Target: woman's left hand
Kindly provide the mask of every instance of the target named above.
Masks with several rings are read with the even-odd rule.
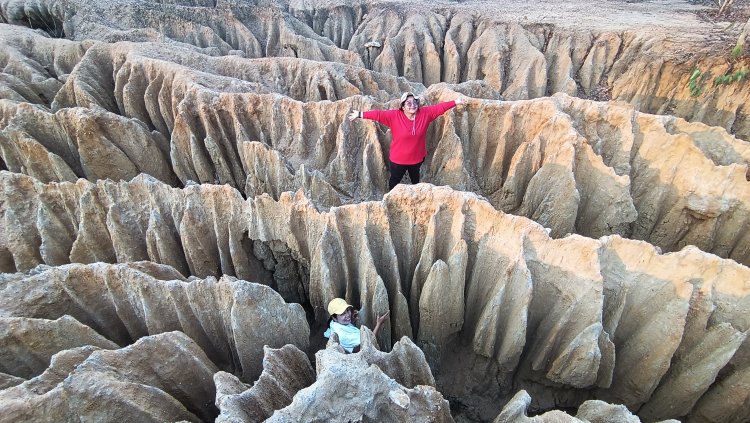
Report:
[[[457,105],[461,105],[466,104],[466,99],[464,96],[460,96],[455,99],[455,104]]]

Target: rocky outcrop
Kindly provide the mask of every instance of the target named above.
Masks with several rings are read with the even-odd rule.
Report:
[[[392,353],[378,352],[372,333],[366,328],[362,328],[362,352],[346,355],[333,336],[326,349],[316,352],[316,380],[312,385],[298,392],[290,405],[274,413],[267,421],[272,422],[301,421],[328,421],[337,422],[360,421],[423,421],[452,422],[448,403],[432,385],[431,376],[423,354],[407,337],[395,344]],[[429,376],[420,380],[420,375]]]
[[[276,199],[280,198],[283,192],[302,190],[306,198],[310,198],[316,206],[325,209],[336,206],[340,206],[346,199],[327,182],[325,175],[316,170],[308,172],[303,163],[296,172],[283,155],[260,142],[255,141],[251,142],[243,142],[239,151],[246,175],[244,192],[246,197],[252,198],[266,193]]]
[[[750,420],[750,349],[748,315],[750,240],[747,234],[749,155],[748,85],[712,83],[713,77],[737,71],[747,60],[725,61],[722,47],[734,29],[719,34],[693,14],[699,7],[682,3],[568,2],[551,15],[523,2],[455,2],[436,7],[418,3],[185,0],[111,5],[97,0],[0,0],[0,272],[0,421],[69,420],[328,420],[333,410],[351,420],[451,420],[448,407],[463,418],[484,421],[651,421],[674,418],[690,421],[735,422]],[[432,124],[423,180],[436,185],[402,186],[385,195],[390,134],[376,123],[345,120],[348,111],[393,107],[400,93],[409,90],[432,104],[468,95],[470,102]],[[377,340],[363,328],[363,352],[345,356],[333,343],[318,356],[316,381],[305,355],[326,321],[325,305],[332,297],[343,297],[361,311],[362,324],[372,326],[377,314],[392,313]],[[327,402],[341,391],[335,382],[351,385],[353,404]],[[554,410],[555,406],[578,410],[576,417]]]
[[[703,250],[744,263],[750,262],[748,240],[739,229],[747,223],[749,145],[720,130],[674,118],[640,114],[624,104],[598,103],[560,95],[551,98],[519,102],[482,102],[450,113],[433,128],[426,165],[426,181],[481,193],[499,210],[526,216],[551,229],[556,238],[571,232],[593,237],[614,234],[645,240],[667,251],[676,251],[686,245],[696,245]],[[257,194],[264,190],[278,196],[282,191],[301,188],[325,208],[358,199],[371,198],[384,191],[388,137],[379,134],[378,124],[364,122],[344,123],[347,103],[297,103],[274,97],[249,95],[238,97],[221,97],[207,115],[178,118],[179,122],[193,122],[192,126],[179,126],[172,135],[172,166],[182,183],[215,181],[244,187],[247,195]],[[257,134],[246,138],[288,141],[271,143],[236,142],[220,134],[237,131]],[[223,140],[214,154],[199,155],[191,146],[210,147],[209,140]],[[449,99],[452,92],[435,88],[426,92],[432,102]],[[320,127],[314,122],[340,122]],[[317,142],[326,139],[335,140],[335,144]]]
[[[95,43],[91,41],[83,41],[79,42],[46,37],[35,31],[20,27],[13,27],[6,25],[0,25],[0,41],[3,45],[3,49],[0,53],[0,63],[3,63],[3,68],[0,72],[0,98],[13,101],[49,106],[69,75],[78,64],[88,48]]]
[[[214,377],[217,388],[217,406],[222,411],[217,421],[225,422],[254,421],[315,421],[323,419],[332,421],[389,420],[421,421],[426,420],[451,421],[447,403],[434,388],[434,381],[423,353],[406,337],[395,344],[390,352],[383,352],[378,349],[374,335],[365,327],[361,327],[362,347],[360,353],[348,354],[339,346],[337,337],[333,335],[326,349],[316,353],[316,373],[304,353],[290,344],[279,349],[266,348],[263,362],[264,370],[257,382],[251,388],[230,374],[219,371]],[[342,396],[342,389],[348,393]]]
[[[41,107],[12,102],[2,102],[2,160],[8,170],[25,173],[47,182],[71,180],[77,178],[127,180],[143,171],[173,186],[195,182],[229,184],[250,197],[268,191],[276,200],[282,191],[301,189],[322,208],[380,197],[385,190],[389,136],[376,124],[345,121],[347,110],[388,107],[383,101],[406,89],[422,90],[402,79],[343,65],[326,65],[298,59],[249,60],[232,57],[211,58],[187,49],[125,43],[90,46],[53,100],[54,115]],[[716,128],[686,122],[675,118],[642,114],[621,103],[597,103],[557,94],[550,98],[522,102],[476,101],[469,107],[451,112],[432,127],[425,181],[480,193],[502,211],[527,216],[552,229],[555,238],[571,232],[593,237],[615,234],[647,241],[669,252],[689,244],[747,264],[748,243],[737,229],[746,223],[749,145]],[[449,100],[457,95],[450,86],[434,86],[422,94],[431,102]],[[304,88],[296,81],[308,81]]]
[[[243,200],[238,192],[227,186],[191,186],[184,190],[174,189],[146,176],[139,177],[132,183],[116,183],[101,181],[96,185],[80,179],[76,184],[45,184],[51,203],[45,204],[23,197],[34,192],[38,194],[46,190],[26,176],[16,180],[22,184],[12,188],[14,176],[5,172],[10,178],[3,193],[13,196],[4,205],[17,204],[3,211],[5,225],[0,235],[3,242],[0,248],[0,269],[6,272],[27,271],[40,264],[60,265],[72,262],[89,263],[100,261],[112,263],[148,260],[172,266],[178,271],[174,275],[187,274],[201,277],[231,275],[246,280],[259,281],[284,293],[289,301],[304,303],[308,296],[306,271],[312,246],[287,245],[283,242],[257,242],[257,238],[248,238]],[[318,214],[310,207],[310,215],[314,218]],[[315,228],[315,221],[306,223],[310,228]],[[267,224],[261,220],[255,230]],[[264,219],[272,216],[257,216]]]
[[[91,327],[82,324],[73,318],[67,315],[54,320],[39,319],[16,317],[0,317],[0,341],[3,346],[0,350],[0,369],[7,374],[13,375],[25,379],[29,379],[42,373],[49,365],[51,357],[58,352],[81,346],[90,345],[105,349],[117,349],[118,345],[95,332]]]
[[[411,86],[404,80],[343,65],[326,65],[298,59],[248,60],[231,57],[211,58],[187,49],[122,43],[90,46],[54,100],[55,114],[25,104],[3,103],[3,161],[7,169],[28,174],[46,182],[72,180],[76,178],[128,180],[143,171],[171,185],[218,183],[234,186],[249,197],[269,192],[277,199],[282,191],[301,189],[322,208],[380,197],[385,190],[389,136],[376,124],[345,121],[347,110],[386,107],[382,101]],[[549,99],[518,102],[483,101],[449,114],[432,129],[425,181],[480,193],[500,210],[529,217],[550,228],[556,238],[571,232],[593,237],[614,234],[645,240],[669,252],[690,245],[747,264],[748,245],[739,228],[746,224],[749,145],[718,129],[663,116],[644,115],[621,103],[597,103],[557,94]],[[430,102],[452,99],[456,93],[444,85],[423,92]],[[338,102],[309,101],[346,97]],[[302,103],[271,93],[278,93],[307,102]],[[310,81],[302,88],[296,81]]]
[[[147,173],[169,184],[177,182],[168,160],[169,143],[160,133],[147,129],[140,120],[124,118],[115,114],[83,108],[68,108],[52,113],[40,106],[33,106],[27,103],[13,103],[0,101],[0,113],[4,122],[0,146],[0,154],[8,170],[29,175],[43,182],[75,181],[80,177],[92,180],[106,179],[119,180],[129,180],[141,173]]]
[[[60,351],[52,356],[48,365],[43,373],[29,380],[19,378],[19,381],[8,387],[0,392],[0,402],[7,404],[44,394],[52,390],[64,381],[75,368],[89,357],[94,352],[101,349],[90,345]]]
[[[368,365],[375,365],[388,376],[408,389],[421,385],[432,386],[436,384],[428,364],[424,352],[413,343],[410,338],[404,337],[394,344],[388,353],[381,351],[376,338],[367,326],[362,326],[360,330],[361,342],[360,351],[354,356],[339,357],[324,355],[316,356],[318,373],[333,361],[342,360],[364,361]],[[340,346],[338,336],[334,333],[328,341],[326,347],[344,354],[347,352]]]
[[[595,400],[586,401],[579,408],[575,417],[561,411],[554,410],[532,417],[526,415],[532,399],[527,392],[522,390],[517,393],[506,405],[498,416],[494,419],[492,423],[576,423],[580,422],[601,423],[611,422],[632,423],[639,423],[642,421],[621,405],[613,405]]]
[[[215,422],[247,422],[264,421],[270,417],[274,412],[288,406],[297,392],[311,385],[315,380],[315,373],[305,353],[292,345],[286,345],[278,349],[264,347],[263,371],[258,379],[251,387],[243,383],[230,373],[219,372],[214,375],[217,390],[216,405],[222,412]]]
[[[362,324],[372,326],[376,315],[390,309],[391,317],[377,341],[386,346],[406,335],[418,341],[435,372],[437,385],[447,395],[475,405],[483,403],[472,392],[495,400],[482,411],[483,419],[494,418],[498,401],[520,385],[531,393],[540,409],[558,406],[575,407],[592,392],[599,398],[622,404],[658,418],[691,416],[695,413],[744,413],[742,404],[735,401],[746,389],[728,381],[741,376],[748,367],[746,308],[748,268],[689,247],[665,256],[646,243],[610,236],[597,240],[575,235],[553,240],[544,228],[524,218],[506,215],[476,195],[426,185],[398,187],[381,201],[333,208],[327,212],[318,211],[306,198],[284,194],[278,202],[265,195],[245,201],[229,187],[202,185],[179,190],[142,176],[129,183],[112,182],[42,185],[22,176],[3,174],[10,198],[5,200],[5,216],[33,216],[52,205],[39,200],[69,197],[70,222],[83,222],[60,231],[35,226],[46,219],[17,220],[18,232],[6,237],[6,254],[29,268],[37,265],[51,233],[75,233],[67,250],[57,248],[60,260],[76,261],[80,251],[102,251],[101,245],[111,246],[112,258],[139,254],[158,263],[158,251],[172,251],[169,261],[188,263],[189,273],[205,275],[234,272],[239,277],[289,287],[286,292],[307,295],[319,325],[326,320],[325,306],[332,297],[343,297],[361,310]],[[210,281],[172,282],[169,291],[150,287],[148,299],[175,298],[178,292],[214,284]],[[200,344],[211,358],[226,340]],[[87,198],[99,198],[106,208],[77,200],[83,191]],[[162,246],[165,239],[182,247],[183,256]],[[687,376],[693,383],[690,389],[673,389]],[[666,404],[684,404],[679,415],[670,413]],[[20,310],[12,315],[42,318],[59,317],[22,314]],[[85,204],[88,212],[80,216],[75,210]],[[260,374],[260,366],[250,373],[249,381]],[[231,360],[218,353],[217,364]],[[502,381],[486,387],[486,380]],[[187,298],[174,304],[192,304]]]
[[[142,338],[130,346],[116,351],[98,350],[87,347],[60,355],[58,360],[53,359],[53,367],[39,377],[12,388],[0,392],[0,421],[6,422],[61,421],[76,419],[107,421],[135,419],[146,422],[187,420],[195,422],[213,420],[218,413],[213,404],[215,389],[211,379],[217,369],[195,343],[182,332],[170,332]],[[102,406],[102,398],[106,398],[106,406]]]
[[[45,181],[62,181],[77,178],[127,180],[142,171],[173,185],[175,172],[182,182],[223,182],[244,189],[247,177],[268,172],[265,167],[247,169],[246,163],[253,163],[242,144],[259,140],[285,153],[293,164],[305,163],[314,169],[322,169],[330,159],[324,150],[322,156],[311,160],[306,151],[300,160],[270,141],[274,135],[265,131],[265,123],[252,120],[237,132],[237,128],[222,127],[226,120],[223,111],[216,115],[209,104],[222,92],[279,93],[302,101],[335,100],[356,95],[363,95],[385,101],[406,90],[423,91],[402,78],[395,78],[346,65],[324,64],[298,59],[264,59],[248,60],[226,57],[206,60],[206,56],[184,48],[167,49],[156,45],[120,43],[113,45],[99,43],[90,48],[63,85],[56,90],[52,106],[57,112],[51,115],[46,109],[8,102],[4,103],[0,115],[0,126],[3,130],[2,156],[6,169],[31,175]],[[298,136],[310,136],[309,130],[321,131],[318,138],[309,140],[318,143],[334,136],[338,127],[330,124],[328,130],[316,128],[328,117],[320,116],[302,119]],[[268,101],[280,101],[279,96],[263,96],[261,104],[254,105],[256,98],[241,99],[233,95],[233,114],[240,112],[249,116],[264,112]],[[269,117],[283,124],[288,120],[287,112]],[[258,188],[252,184],[247,194],[255,193]],[[45,39],[38,35],[25,35],[33,39]],[[6,34],[17,36],[13,30],[5,29]],[[345,112],[338,111],[340,123]]]
[[[82,40],[156,42],[175,48],[185,48],[204,55],[235,55],[249,58],[286,57],[345,64],[405,78],[428,86],[439,82],[456,83],[481,80],[506,99],[531,99],[560,92],[597,99],[626,100],[643,112],[670,114],[723,127],[745,139],[750,138],[747,103],[750,93],[746,85],[712,84],[713,78],[739,70],[741,65],[728,64],[721,51],[733,42],[732,34],[714,34],[710,25],[695,18],[697,7],[685,4],[649,13],[654,19],[643,23],[643,17],[631,18],[632,10],[614,3],[603,9],[617,8],[601,18],[609,27],[591,18],[583,26],[561,16],[540,15],[541,22],[528,21],[533,12],[516,4],[505,5],[500,13],[492,13],[490,5],[478,11],[476,5],[457,3],[436,11],[412,5],[278,2],[272,8],[261,2],[185,2],[142,5],[135,2],[115,9],[95,2],[73,1],[63,3],[50,0],[21,3],[7,1],[0,4],[0,11],[6,22],[40,29],[51,36]],[[700,96],[691,95],[688,80],[696,67],[704,72]],[[634,30],[631,19],[653,27],[646,31]],[[288,86],[297,87],[304,79],[297,79]],[[306,80],[318,84],[317,76]],[[22,98],[24,90],[15,90]]]
[[[278,294],[268,287],[228,277],[217,280],[213,278],[186,280],[169,267],[146,263],[108,265],[100,263],[91,265],[70,265],[35,271],[33,275],[17,274],[8,278],[1,286],[0,313],[8,326],[5,346],[2,350],[4,372],[27,378],[41,373],[45,366],[47,357],[59,351],[81,345],[96,345],[109,349],[127,345],[143,337],[178,330],[190,337],[220,369],[234,373],[247,382],[254,381],[263,370],[260,362],[265,344],[276,348],[290,343],[306,350],[308,344],[309,330],[302,307],[298,304],[286,304]],[[27,332],[27,340],[13,333],[23,333],[18,326],[34,324],[35,319],[58,319],[56,325],[40,321],[36,330]],[[34,339],[46,330],[42,325],[49,327],[44,345]],[[71,317],[57,318],[68,314],[89,327],[85,330]],[[31,354],[21,354],[25,349]]]
[[[0,373],[0,390],[12,387],[24,383],[25,379],[4,373]]]

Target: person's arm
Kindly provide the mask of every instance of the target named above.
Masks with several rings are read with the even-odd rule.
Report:
[[[348,118],[351,122],[352,121],[358,118],[363,118],[363,111],[353,110],[348,113]]]
[[[436,104],[431,106],[427,106],[423,107],[424,111],[427,112],[428,118],[430,122],[454,107],[465,104],[466,100],[463,96],[459,96],[456,100]]]
[[[392,120],[399,113],[403,113],[399,110],[395,109],[393,110],[375,110],[363,111],[353,110],[349,112],[347,116],[350,121],[360,118],[361,119],[366,119],[373,120],[380,123],[390,127]]]
[[[378,316],[375,327],[373,330],[373,334],[376,338],[382,326],[383,322],[389,318],[390,311],[389,311],[382,315],[383,316]]]

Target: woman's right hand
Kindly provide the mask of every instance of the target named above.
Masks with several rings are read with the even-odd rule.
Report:
[[[356,119],[360,116],[360,111],[354,110],[353,110],[348,113],[348,118],[351,122],[352,121]]]
[[[381,329],[384,322],[389,318],[390,312],[391,311],[387,311],[386,313],[382,315],[378,315],[376,322],[375,328],[373,330],[373,334],[376,338],[377,337],[379,332]]]
[[[391,311],[387,311],[386,313],[381,316],[381,315],[378,316],[376,322],[376,326],[378,326],[382,325],[383,322],[389,318],[390,312]]]

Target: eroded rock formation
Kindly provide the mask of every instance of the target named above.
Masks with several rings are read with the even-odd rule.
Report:
[[[3,280],[0,311],[4,317],[9,332],[22,323],[31,324],[37,319],[57,319],[61,339],[57,343],[51,334],[44,338],[56,352],[79,345],[95,345],[105,348],[127,345],[143,337],[178,330],[190,337],[220,369],[240,375],[246,381],[257,379],[262,369],[258,357],[262,355],[264,345],[280,347],[289,343],[307,349],[309,331],[304,312],[299,304],[286,304],[278,294],[268,287],[237,280],[230,277],[186,280],[171,267],[145,262],[128,265],[108,265],[101,263],[89,265],[70,265],[35,271],[32,275],[14,274]],[[28,378],[27,371],[22,371],[9,357],[6,366],[15,368],[4,372]],[[75,327],[73,318],[97,331],[90,334]],[[77,341],[72,335],[77,332],[92,339],[87,343]],[[5,353],[20,351],[9,342]],[[42,355],[42,346],[34,345],[40,352],[30,356]],[[283,323],[271,330],[268,325]],[[29,355],[15,358],[27,360]],[[23,338],[17,344],[24,345]]]
[[[744,263],[750,262],[750,240],[740,228],[747,225],[750,196],[747,183],[750,146],[723,131],[676,118],[641,114],[622,104],[592,102],[559,95],[549,98],[520,102],[484,102],[450,114],[434,127],[429,148],[434,152],[425,162],[425,181],[480,193],[498,209],[531,218],[551,229],[555,238],[573,232],[594,237],[612,234],[646,240],[668,252],[693,244],[706,251]],[[388,136],[379,133],[377,123],[343,122],[347,108],[356,106],[353,101],[330,103],[299,103],[268,95],[245,94],[232,97],[210,96],[217,101],[205,116],[188,112],[174,122],[192,123],[172,132],[170,170],[186,185],[192,181],[225,183],[245,191],[246,196],[267,192],[277,196],[285,190],[301,188],[323,208],[377,196],[385,190]],[[29,167],[28,173],[34,176],[48,174],[60,157],[41,150],[40,168]],[[134,175],[138,167],[110,166],[89,166],[90,173]],[[425,95],[435,101],[451,98],[451,90],[429,89]],[[9,166],[19,164],[20,147],[5,159]],[[199,101],[184,110],[204,110]],[[136,160],[143,169],[156,161]],[[156,176],[169,183],[168,174],[155,172]],[[64,174],[76,177],[68,165]],[[132,151],[145,151],[126,142]],[[162,157],[157,150],[148,157]],[[118,156],[109,155],[115,164]]]
[[[54,320],[17,317],[0,317],[0,339],[4,348],[0,351],[2,359],[0,366],[3,372],[25,379],[29,379],[42,373],[48,366],[52,356],[61,351],[88,345],[106,349],[114,349],[119,348],[116,344],[70,316],[66,315]]]
[[[315,373],[305,353],[292,345],[288,344],[279,349],[264,348],[263,365],[263,372],[255,383],[250,387],[231,374],[224,372],[219,372],[214,375],[214,379],[217,389],[216,406],[222,411],[216,422],[259,421],[265,421],[276,411],[288,406],[298,391],[311,385],[315,380]]]
[[[649,113],[667,113],[725,127],[747,139],[750,132],[746,102],[749,88],[710,84],[713,78],[740,69],[720,55],[718,45],[731,43],[730,33],[721,33],[695,17],[696,7],[685,3],[653,8],[643,15],[614,2],[607,3],[601,16],[589,7],[586,25],[575,25],[581,18],[562,11],[559,15],[539,14],[537,22],[528,20],[540,12],[511,3],[496,14],[471,2],[431,10],[415,5],[340,3],[275,2],[272,8],[263,2],[199,1],[147,4],[131,3],[115,9],[96,2],[47,0],[28,2],[4,1],[0,7],[5,22],[39,29],[50,36],[79,40],[155,42],[212,56],[236,55],[249,58],[287,57],[345,64],[405,78],[425,85],[483,80],[498,93],[512,100],[534,98],[561,92],[603,99],[622,99]],[[695,68],[704,69],[702,96],[692,97],[687,82]],[[686,54],[685,45],[699,53]]]
[[[6,182],[28,187],[27,192],[53,190],[52,199],[87,191],[107,204],[106,210],[90,208],[88,224],[65,230],[79,235],[71,239],[68,259],[74,260],[76,251],[91,251],[94,245],[111,245],[111,260],[126,254],[158,262],[161,239],[180,246],[184,256],[171,255],[170,260],[187,263],[190,274],[232,274],[250,280],[265,280],[277,286],[297,287],[297,293],[308,293],[319,323],[323,321],[325,303],[335,296],[345,296],[362,310],[364,324],[371,324],[376,313],[391,310],[390,324],[382,333],[386,345],[406,335],[416,340],[437,373],[438,387],[450,396],[472,402],[472,391],[482,391],[484,397],[500,398],[523,385],[542,407],[573,406],[591,390],[600,398],[627,405],[634,410],[663,410],[678,400],[691,410],[695,405],[734,414],[744,411],[731,400],[746,391],[740,386],[715,382],[736,376],[748,369],[745,314],[750,270],[731,261],[708,255],[692,247],[664,256],[647,244],[614,236],[595,240],[575,235],[555,240],[542,227],[524,218],[503,214],[475,195],[426,186],[398,188],[381,201],[335,208],[328,212],[317,211],[308,199],[283,194],[279,203],[266,196],[243,200],[230,187],[203,185],[179,190],[142,176],[129,183],[112,182],[41,185],[28,178],[5,173]],[[40,257],[47,232],[32,225],[19,225],[22,235],[36,243],[6,244],[12,257]],[[487,381],[470,376],[479,372],[501,382],[488,390],[479,390]],[[696,388],[690,390],[669,388],[687,376]],[[277,261],[259,246],[274,248],[289,262]],[[38,197],[16,202],[39,210]],[[152,216],[158,210],[169,226],[154,223]],[[221,339],[203,348],[208,352],[221,348]],[[699,402],[707,394],[718,398],[712,403]],[[154,301],[165,296],[149,289]],[[129,216],[131,224],[123,225],[120,216]],[[33,260],[24,265],[29,269],[39,263]],[[230,360],[219,353],[218,363]],[[175,308],[190,301],[174,301]]]
[[[452,422],[448,403],[434,387],[434,381],[422,352],[406,337],[396,343],[390,354],[377,350],[375,338],[367,328],[362,328],[362,348],[360,353],[348,354],[339,346],[335,334],[329,342],[327,348],[316,353],[317,378],[314,384],[298,392],[291,404],[275,412],[267,421],[272,422],[303,421],[324,421],[338,422],[361,421],[419,421]]]
[[[210,58],[185,48],[126,43],[100,44],[88,48],[53,100],[54,113],[25,103],[2,102],[2,158],[6,168],[47,182],[72,180],[76,178],[128,180],[142,172],[179,187],[193,182],[229,184],[250,197],[266,192],[277,198],[282,191],[301,189],[322,208],[380,197],[385,190],[389,136],[374,123],[346,122],[348,109],[386,107],[385,99],[407,89],[423,90],[397,78],[343,65],[326,65],[298,59],[266,59]],[[598,103],[558,94],[550,98],[518,102],[482,101],[448,115],[433,127],[425,181],[480,193],[500,210],[529,217],[552,229],[553,237],[573,233],[594,237],[615,234],[647,241],[669,252],[689,245],[748,264],[749,244],[740,228],[747,224],[749,145],[722,130],[672,117],[643,114],[622,103]],[[422,92],[432,102],[454,98],[457,91],[472,91],[471,85],[441,86]]]
[[[741,422],[750,419],[749,262],[748,218],[750,158],[747,84],[712,84],[712,78],[747,66],[745,58],[727,61],[722,48],[736,27],[722,33],[694,13],[701,8],[679,1],[663,4],[603,1],[594,9],[579,0],[558,4],[555,16],[522,2],[506,2],[498,14],[491,4],[469,1],[440,4],[223,1],[186,0],[112,5],[95,0],[4,0],[0,2],[0,310],[0,421],[67,420],[232,421],[332,419],[351,420],[452,420],[450,412],[474,421],[654,421],[675,418],[698,422]],[[385,196],[390,135],[377,123],[345,120],[348,110],[392,107],[403,91],[413,91],[431,103],[468,95],[470,102],[433,123],[422,179],[434,185],[401,186]],[[363,327],[363,352],[345,356],[333,341],[309,363],[326,321],[325,304],[341,296],[360,309],[365,326],[386,310],[392,317],[377,340]],[[350,386],[351,397],[339,399],[339,384]],[[110,406],[98,407],[101,392]]]
[[[607,422],[640,423],[640,419],[632,414],[627,408],[621,405],[613,405],[595,400],[590,400],[583,403],[575,417],[561,411],[554,410],[535,417],[527,417],[527,410],[532,400],[526,391],[520,391],[511,399],[498,416],[494,419],[492,423],[576,423],[580,422],[603,423]]]
[[[61,360],[53,361],[53,367],[39,377],[12,388],[0,392],[0,403],[3,407],[0,421],[55,421],[77,419],[112,421],[126,419],[136,419],[140,421],[174,421],[178,420],[197,421],[212,420],[218,414],[213,405],[215,390],[211,379],[217,368],[193,341],[181,332],[171,332],[142,338],[131,346],[114,351],[102,350],[67,353]],[[101,399],[106,397],[106,406],[102,406]],[[60,375],[70,369],[70,375]],[[69,360],[80,361],[73,364]]]

